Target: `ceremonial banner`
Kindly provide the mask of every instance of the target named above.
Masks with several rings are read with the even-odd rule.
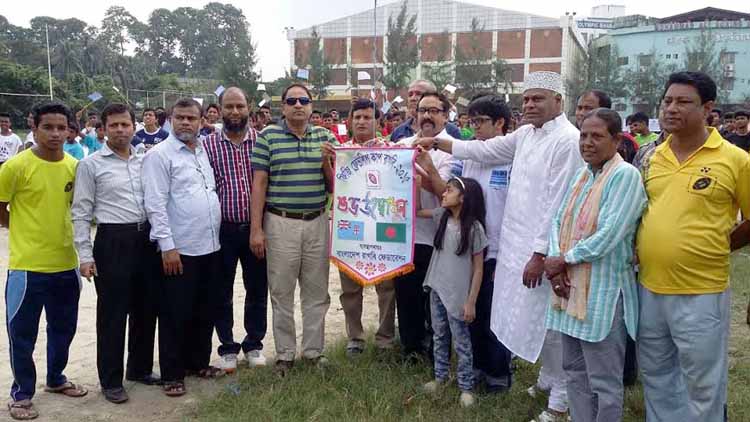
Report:
[[[363,286],[372,285],[413,271],[415,204],[415,149],[407,148],[336,148],[336,161],[330,251],[331,261],[343,272]]]

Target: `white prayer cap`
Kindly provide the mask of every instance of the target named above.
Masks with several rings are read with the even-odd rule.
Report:
[[[546,89],[562,95],[563,91],[563,84],[561,75],[555,72],[545,71],[536,71],[528,74],[525,79],[523,89],[525,91],[531,89]]]

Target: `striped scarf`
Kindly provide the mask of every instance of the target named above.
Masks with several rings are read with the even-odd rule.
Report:
[[[583,193],[583,189],[591,176],[591,172],[584,171],[574,186],[564,210],[559,234],[560,250],[563,256],[580,241],[589,237],[596,232],[600,204],[604,188],[614,169],[624,162],[620,155],[616,153],[611,159],[604,164],[602,171],[583,200],[578,216],[574,219],[574,208],[579,198]],[[564,310],[570,315],[580,320],[585,320],[587,311],[587,304],[590,287],[592,264],[588,262],[567,266],[567,273],[571,286],[568,300],[553,294],[552,299],[553,309]]]

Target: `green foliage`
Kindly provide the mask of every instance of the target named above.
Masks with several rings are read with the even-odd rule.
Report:
[[[436,43],[435,49],[437,54],[437,63],[430,65],[423,65],[423,70],[425,73],[426,79],[434,83],[436,87],[443,87],[454,82],[454,75],[455,66],[452,60],[451,53],[451,36],[447,30],[444,30]]]
[[[659,56],[653,48],[647,55],[639,56],[636,63],[624,72],[624,80],[627,94],[630,98],[630,103],[636,105],[641,109],[651,116],[657,116],[665,83],[669,75],[676,70],[676,66],[666,64]]]
[[[405,88],[408,84],[411,78],[411,72],[418,64],[418,47],[416,41],[416,14],[407,18],[406,2],[404,2],[395,20],[389,15],[386,36],[388,41],[386,51],[386,73],[382,79],[383,83],[386,88],[395,90]]]
[[[56,97],[67,100],[72,107],[85,105],[88,93],[100,91],[106,97],[94,106],[100,106],[110,101],[124,101],[129,89],[144,90],[175,90],[195,92],[199,86],[182,86],[177,83],[177,77],[217,81],[225,86],[237,85],[254,94],[258,79],[255,69],[257,61],[246,18],[241,10],[233,6],[214,2],[208,4],[201,9],[182,7],[175,10],[155,9],[144,24],[119,5],[108,8],[99,29],[77,19],[56,19],[44,16],[32,18],[29,28],[14,26],[0,15],[0,59],[17,65],[33,67],[46,77],[47,59],[45,29],[49,30],[50,57]],[[9,79],[0,81],[0,85],[10,86],[6,91],[20,93],[48,93],[46,81],[44,89],[32,88]],[[29,102],[19,97],[0,97],[6,109],[19,109],[18,114],[25,114]],[[212,92],[215,86],[208,88],[201,86],[202,92]],[[120,93],[114,90],[116,85]]]
[[[571,113],[575,111],[575,102],[580,95],[589,90],[596,89],[606,92],[613,98],[627,97],[628,93],[625,83],[625,76],[617,62],[619,54],[616,46],[611,44],[596,46],[589,42],[586,52],[576,55],[572,69],[565,82],[569,100],[567,104]]]
[[[685,49],[683,66],[684,70],[702,72],[710,76],[716,82],[718,89],[718,97],[717,102],[728,102],[728,90],[724,89],[725,73],[721,61],[722,54],[726,52],[723,48],[719,50],[711,29],[702,30],[699,36],[695,37],[691,43],[686,44]]]
[[[308,82],[312,95],[317,99],[324,99],[327,95],[326,87],[329,85],[331,66],[326,63],[323,51],[323,47],[321,39],[315,27],[312,27],[312,34],[309,46],[309,77]]]

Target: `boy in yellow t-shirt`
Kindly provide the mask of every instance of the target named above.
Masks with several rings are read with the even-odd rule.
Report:
[[[80,284],[77,268],[78,260],[74,246],[70,206],[72,199],[76,160],[62,151],[72,114],[68,107],[59,103],[50,103],[39,106],[34,111],[36,145],[8,160],[0,169],[0,224],[9,228],[10,259],[6,290],[7,324],[10,346],[10,357],[14,380],[10,393],[12,401],[7,405],[13,419],[30,419],[38,415],[31,402],[35,392],[36,374],[32,356],[38,331],[41,311],[45,310],[47,322],[47,374],[45,391],[72,397],[85,396],[87,390],[68,381],[63,372],[67,363],[69,348],[76,330]]]

